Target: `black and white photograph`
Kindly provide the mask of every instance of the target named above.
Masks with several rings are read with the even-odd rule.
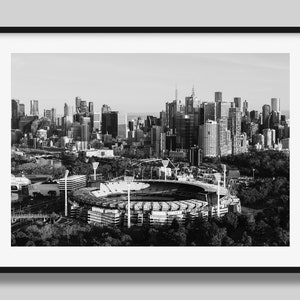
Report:
[[[290,172],[290,54],[286,52],[208,53],[62,53],[30,52],[10,53],[11,77],[11,247],[116,247],[197,247],[200,252],[203,247],[290,247]]]

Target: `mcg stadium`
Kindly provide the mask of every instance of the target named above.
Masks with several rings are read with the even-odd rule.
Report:
[[[129,187],[125,180],[115,181],[111,181],[98,184],[98,187],[81,188],[73,192],[70,199],[72,204],[71,211],[72,215],[82,207],[88,208],[88,222],[93,224],[118,226],[119,225],[125,225],[128,221],[128,190],[130,187],[130,218],[131,224],[141,225],[145,223],[152,225],[157,225],[170,224],[175,217],[180,223],[201,216],[205,218],[224,215],[229,211],[241,212],[241,206],[238,198],[230,194],[226,188],[220,186],[220,200],[218,209],[218,194],[217,185],[205,183],[200,181],[155,180],[139,180],[135,179]]]

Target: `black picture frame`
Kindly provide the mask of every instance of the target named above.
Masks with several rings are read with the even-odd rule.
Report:
[[[67,26],[63,27],[41,27],[37,26],[29,27],[16,27],[9,26],[5,27],[0,27],[0,34],[7,33],[40,33],[44,34],[63,33],[77,34],[86,33],[166,33],[174,34],[183,33],[233,33],[249,34],[254,33],[272,33],[276,34],[281,33],[300,33],[300,27],[248,27],[175,27],[110,27],[76,27],[78,26],[71,27]],[[45,266],[37,267],[0,267],[0,273],[300,273],[300,266],[288,267],[267,267],[255,266],[251,267],[247,266],[235,267],[147,267],[149,266],[141,267],[62,267],[58,266],[52,267]]]

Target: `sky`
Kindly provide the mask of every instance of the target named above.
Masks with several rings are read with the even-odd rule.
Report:
[[[157,113],[165,109],[165,102],[174,100],[176,85],[178,90],[178,98],[182,100],[191,94],[193,86],[197,97],[202,101],[214,101],[214,93],[220,90],[223,94],[223,101],[232,102],[234,97],[241,97],[242,101],[247,100],[249,104],[249,108],[261,111],[262,104],[270,104],[272,98],[280,98],[281,111],[289,111],[289,54],[174,54],[136,53],[124,54],[55,54],[39,54],[31,53],[27,54],[11,54],[11,98],[16,99],[25,104],[26,113],[29,114],[29,104],[31,99],[39,100],[39,111],[42,115],[44,109],[56,108],[58,114],[63,114],[64,102],[75,108],[75,97],[80,96],[82,100],[94,102],[94,111],[100,111],[103,104],[109,105],[112,110],[130,113],[132,112]]]

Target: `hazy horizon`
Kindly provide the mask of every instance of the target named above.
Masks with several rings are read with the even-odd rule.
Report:
[[[185,97],[190,95],[194,85],[196,95],[200,100],[209,102],[214,101],[214,91],[222,91],[224,101],[232,102],[234,97],[240,97],[249,102],[249,108],[261,111],[262,104],[270,104],[272,97],[281,99],[281,111],[289,111],[289,54],[165,54],[54,54],[11,54],[11,98],[16,99],[25,104],[26,111],[29,115],[29,102],[34,99],[39,101],[39,112],[41,116],[44,109],[56,108],[58,114],[62,114],[65,101],[70,107],[75,107],[75,97],[80,96],[82,100],[94,102],[94,111],[100,111],[103,104],[111,106],[112,110],[130,113],[157,113],[165,109],[165,103],[174,100],[176,85],[178,90],[178,98],[183,101]]]

